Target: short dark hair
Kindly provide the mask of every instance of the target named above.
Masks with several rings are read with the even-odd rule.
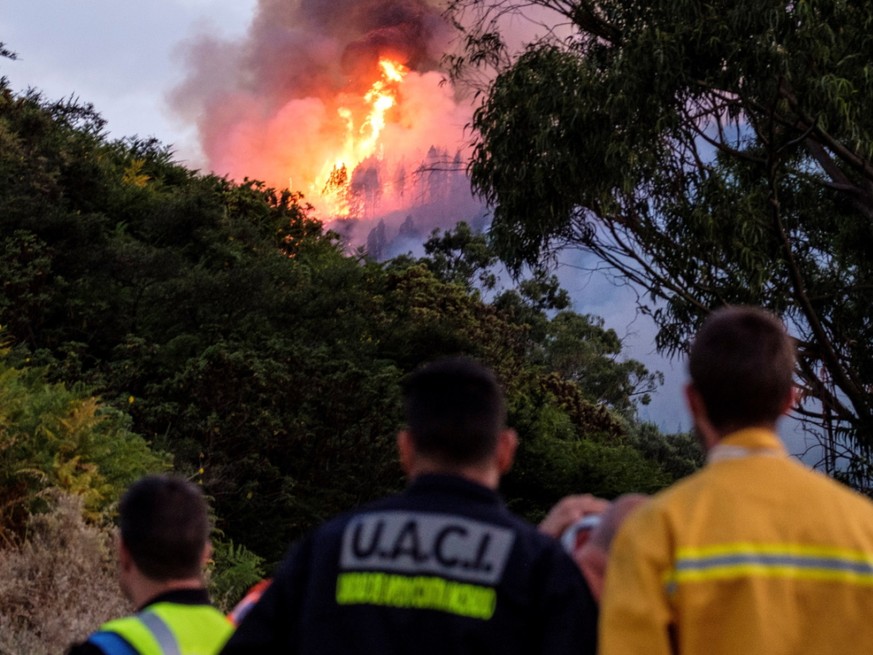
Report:
[[[138,568],[149,578],[159,581],[187,579],[201,575],[203,553],[208,541],[210,529],[207,505],[199,486],[179,477],[170,475],[151,475],[142,478],[130,486],[120,501],[119,520],[121,537]]]
[[[431,363],[408,376],[403,385],[407,425],[413,442],[418,452],[450,465],[468,465],[482,462],[495,451],[498,438],[506,423],[506,410],[502,392],[492,372],[472,359],[454,356]]]
[[[782,413],[792,391],[795,356],[794,344],[780,319],[771,313],[756,307],[730,306],[716,310],[705,320],[692,345],[689,356],[689,371],[693,387],[699,392],[713,426],[722,430],[775,423]]]

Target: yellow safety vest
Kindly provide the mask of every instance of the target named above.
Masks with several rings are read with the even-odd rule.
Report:
[[[102,647],[110,642],[101,639],[101,635],[112,634],[120,636],[140,655],[213,655],[219,651],[233,631],[233,626],[221,612],[212,606],[160,602],[149,606],[139,613],[107,622],[88,640]]]

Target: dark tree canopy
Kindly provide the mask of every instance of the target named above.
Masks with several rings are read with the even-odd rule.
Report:
[[[395,451],[395,434],[401,423],[399,379],[422,363],[450,353],[474,356],[495,370],[507,394],[511,420],[524,443],[503,491],[509,500],[534,520],[563,493],[588,491],[610,497],[631,490],[654,491],[695,466],[686,440],[669,440],[636,419],[635,407],[657,384],[657,375],[621,355],[619,339],[595,317],[573,314],[554,277],[540,272],[500,292],[491,269],[496,257],[484,237],[463,224],[428,241],[425,257],[378,262],[343,248],[338,237],[313,219],[300,194],[198,173],[173,162],[172,150],[151,139],[108,140],[98,113],[73,101],[49,102],[33,92],[19,97],[0,79],[0,323],[10,351],[0,355],[0,453],[14,456],[0,470],[0,541],[4,521],[23,527],[25,509],[46,484],[82,490],[97,512],[142,469],[169,466],[199,482],[210,497],[222,538],[218,554],[249,564],[240,578],[218,575],[224,588],[244,588],[257,568],[238,550],[242,545],[275,562],[293,538],[336,513],[403,486]],[[21,480],[22,462],[35,480]]]
[[[473,119],[477,142],[469,168],[475,188],[494,208],[492,235],[503,258],[513,266],[540,261],[564,246],[587,248],[649,293],[641,301],[659,325],[658,347],[680,352],[709,310],[728,303],[761,304],[781,314],[797,339],[800,356],[798,378],[805,400],[797,410],[828,446],[826,463],[834,472],[836,454],[849,455],[848,475],[857,486],[870,486],[869,452],[873,446],[873,179],[873,5],[840,0],[734,1],[655,0],[643,3],[624,0],[454,0],[448,12],[464,31],[461,51],[448,60],[461,80],[490,65],[496,72]],[[512,16],[541,20],[541,35],[516,54],[507,50],[500,27]]]

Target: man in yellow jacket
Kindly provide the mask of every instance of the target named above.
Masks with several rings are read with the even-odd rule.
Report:
[[[793,406],[794,348],[782,324],[776,317],[756,308],[732,307],[716,311],[706,320],[691,348],[686,396],[698,436],[708,456],[705,468],[652,498],[629,517],[614,543],[602,599],[600,637],[601,655],[698,655],[803,655],[873,652],[873,502],[789,457],[774,431],[777,420]]]
[[[135,614],[107,622],[84,642],[71,647],[67,655],[210,655],[219,651],[233,630],[231,622],[216,608],[210,604],[202,575],[203,567],[211,552],[207,506],[199,487],[175,476],[147,476],[132,485],[122,498],[119,509],[118,573],[120,586],[126,597],[138,608]]]

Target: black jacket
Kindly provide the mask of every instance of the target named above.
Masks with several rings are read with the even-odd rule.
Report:
[[[554,540],[510,513],[494,491],[459,477],[429,475],[417,478],[406,491],[332,520],[305,537],[290,550],[273,583],[223,649],[224,655],[286,653],[329,655],[351,653],[437,655],[594,654],[596,647],[596,605],[577,567]]]

